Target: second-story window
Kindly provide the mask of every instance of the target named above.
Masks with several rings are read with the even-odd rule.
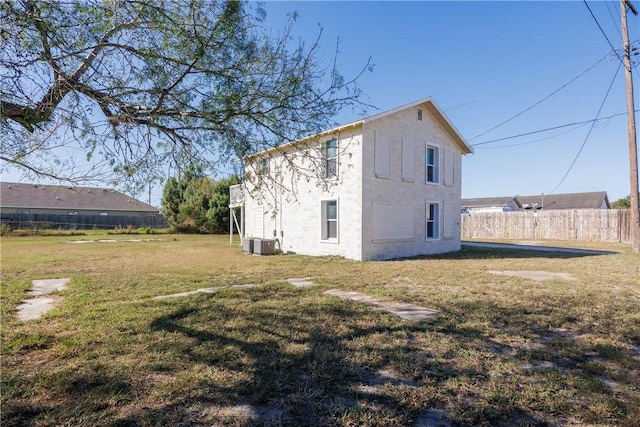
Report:
[[[323,144],[323,148],[324,178],[334,178],[338,176],[338,144],[337,139],[333,139],[328,141]]]
[[[439,174],[439,150],[437,146],[428,145],[426,149],[426,183],[440,183]]]

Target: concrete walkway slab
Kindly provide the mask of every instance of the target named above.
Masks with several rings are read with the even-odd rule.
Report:
[[[24,300],[16,307],[18,319],[22,321],[34,320],[39,318],[46,313],[55,307],[60,300],[60,297],[50,297],[44,296],[50,294],[55,291],[66,289],[66,285],[71,280],[68,278],[63,278],[59,279],[47,279],[33,280],[31,289],[29,290],[29,294],[35,297]]]
[[[316,286],[317,284],[309,280],[309,278],[291,278],[285,280],[291,285],[295,287],[309,287]]]
[[[163,241],[166,239],[150,238],[145,239],[125,239],[121,240],[111,239],[86,240],[79,240],[69,241],[68,243],[74,244],[97,243],[107,243],[130,242],[148,242]]]
[[[162,300],[172,298],[182,297],[192,295],[199,293],[214,293],[224,289],[231,289],[235,290],[253,288],[259,285],[253,284],[240,284],[242,285],[218,286],[219,287],[200,288],[195,290],[172,294],[164,295],[153,297],[154,300]]]
[[[347,299],[361,303],[371,307],[389,312],[407,320],[423,320],[434,316],[439,313],[439,311],[418,306],[406,303],[399,303],[383,301],[358,292],[350,291],[346,291],[335,289],[325,291],[325,294],[336,296],[343,299]]]
[[[60,279],[49,279],[33,280],[31,289],[28,291],[33,295],[46,295],[58,290],[62,290],[66,289],[66,285],[71,280],[68,278],[62,278]]]
[[[44,314],[53,309],[57,304],[60,298],[40,296],[32,299],[25,300],[17,306],[17,318],[22,321],[34,320],[39,318]]]

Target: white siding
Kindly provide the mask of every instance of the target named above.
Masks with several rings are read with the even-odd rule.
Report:
[[[436,121],[427,109],[423,108],[423,121],[418,120],[416,110],[407,109],[365,124],[363,131],[363,223],[362,228],[363,260],[398,258],[455,251],[460,249],[459,218],[450,214],[456,210],[459,212],[461,190],[460,183],[460,161],[462,150]],[[388,179],[377,179],[376,138],[380,134],[389,136],[392,143],[389,148],[390,163]],[[439,239],[426,239],[425,199],[439,204]],[[439,174],[439,182],[426,184],[426,146],[436,147],[438,152],[436,164]],[[411,236],[409,237],[409,227],[390,223],[382,224],[380,205],[393,206],[387,209],[385,217],[403,217],[411,226]],[[406,179],[410,175],[410,150],[411,140],[413,144],[414,166],[413,181]],[[393,238],[396,236],[407,237],[406,239]]]
[[[390,178],[390,160],[391,138],[387,135],[377,132],[375,134],[375,146],[374,150],[375,154],[375,176],[381,178]]]
[[[315,144],[307,144],[297,152],[287,152],[287,161],[282,155],[273,154],[271,171],[280,171],[276,178],[277,182],[262,190],[259,197],[252,196],[250,189],[251,183],[246,183],[248,188],[245,192],[245,212],[258,212],[253,209],[259,205],[263,206],[264,233],[266,238],[277,238],[276,248],[283,251],[309,255],[336,255],[354,259],[361,259],[362,190],[361,163],[361,128],[353,128],[328,137],[319,138]],[[324,166],[321,160],[321,144],[334,137],[338,139],[338,168],[340,172],[337,178],[323,179]],[[338,239],[323,239],[322,201],[338,199]],[[256,219],[247,224],[247,237],[255,237],[260,231],[260,222]]]
[[[402,179],[405,181],[415,181],[415,150],[416,144],[414,140],[406,138],[402,138]]]
[[[451,149],[446,149],[444,153],[444,185],[449,186],[453,186],[455,183],[455,154]]]
[[[449,202],[445,202],[442,209],[443,215],[443,239],[454,239],[456,229],[455,225],[460,216],[460,210],[453,203]]]
[[[413,240],[414,236],[413,232],[414,226],[414,210],[413,205],[390,204],[378,203],[374,202],[373,209],[373,241]]]
[[[289,152],[286,158],[293,159],[294,168],[279,154],[273,154],[271,171],[280,170],[277,184],[262,191],[260,200],[251,197],[250,182],[245,193],[245,210],[249,216],[254,213],[254,219],[247,218],[247,237],[255,237],[258,232],[268,237],[277,236],[277,249],[308,255],[336,255],[358,260],[387,259],[455,251],[460,249],[460,231],[459,218],[461,187],[460,162],[462,149],[422,104],[415,108],[407,108],[344,128],[332,135],[304,145],[303,153]],[[321,144],[332,137],[337,137],[339,149],[338,166],[340,173],[338,177],[330,180],[315,176],[311,173],[317,169],[322,176],[321,162],[313,162],[314,153],[321,153]],[[338,200],[338,239],[322,240],[322,201]],[[440,206],[439,239],[426,239],[425,200],[433,201]],[[428,144],[438,147],[439,182],[426,184],[426,148]],[[418,121],[416,109],[423,108],[423,119]],[[263,222],[258,221],[257,208],[261,206]],[[295,168],[306,170],[306,174],[294,173]]]
[[[261,206],[254,208],[254,224],[252,237],[264,238],[264,208]]]

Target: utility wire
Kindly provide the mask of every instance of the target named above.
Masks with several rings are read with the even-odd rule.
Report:
[[[626,113],[628,112],[618,113],[619,114],[610,115],[605,117],[571,123],[538,130],[528,132],[506,137],[491,140],[473,144],[469,144],[472,148],[478,146],[506,140],[513,139],[534,134],[540,133],[562,128],[590,123],[594,123],[600,121],[628,114]],[[636,112],[640,111],[640,110],[636,110]]]
[[[477,149],[495,149],[508,148],[526,145],[528,145],[539,142],[549,140],[568,133],[573,132],[586,125],[592,121],[588,121],[588,122],[576,125],[574,128],[566,130],[556,134],[545,137],[540,138],[525,142],[495,146],[485,147],[480,147]],[[603,118],[599,120],[604,120]]]
[[[587,2],[586,0],[583,0],[583,2],[589,11],[592,17],[595,22],[611,48],[615,53],[621,63],[624,63],[623,59],[620,56],[616,49],[613,45],[604,31]]]
[[[606,6],[613,23],[620,37],[620,39],[622,38],[622,34],[620,28],[617,27],[620,23],[620,15],[619,17],[620,12],[618,8],[614,8],[617,12],[617,20],[611,10],[611,4],[613,4],[613,2],[607,1],[605,3]]]
[[[595,126],[596,121],[593,121],[586,136],[579,149],[571,164],[564,175],[560,181],[548,194],[553,194],[561,185],[569,174],[575,164],[587,142]],[[624,64],[621,62],[618,66],[601,104],[596,115],[597,120],[600,114],[609,95],[618,74],[621,67]]]
[[[527,108],[511,117],[487,130],[469,139],[468,141],[471,141],[492,131],[500,127],[525,113],[548,99],[557,93],[594,68],[608,57],[610,53],[608,53],[600,59],[595,63],[575,77],[551,93]]]

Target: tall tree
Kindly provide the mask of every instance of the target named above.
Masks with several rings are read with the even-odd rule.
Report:
[[[227,233],[229,229],[229,186],[239,183],[238,177],[234,175],[229,178],[212,181],[203,175],[201,169],[195,168],[190,168],[179,178],[171,177],[164,186],[162,201],[162,212],[166,219],[177,231],[191,233]]]
[[[265,13],[258,3],[215,0],[80,0],[70,2],[18,0],[0,2],[0,129],[2,133],[0,161],[39,175],[75,181],[99,177],[115,180],[145,180],[164,177],[163,165],[183,169],[190,164],[202,164],[211,168],[238,156],[243,156],[292,141],[334,125],[333,116],[344,107],[365,108],[358,80],[369,64],[352,79],[344,79],[335,67],[336,62],[325,64],[319,60],[320,36],[308,46],[302,41],[294,42],[292,35],[295,13],[286,27],[274,37],[261,26]],[[83,153],[74,162],[70,152]]]
[[[628,209],[631,207],[630,194],[629,196],[617,200],[610,204],[613,209]]]

